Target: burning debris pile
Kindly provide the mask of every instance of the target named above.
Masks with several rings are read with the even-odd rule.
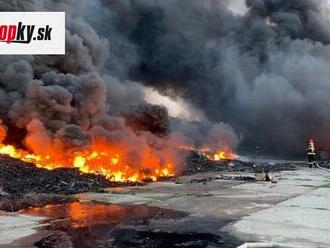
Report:
[[[206,155],[200,152],[194,151],[190,151],[186,159],[186,165],[187,165],[185,169],[184,174],[191,174],[199,172],[209,171],[214,169],[215,167],[214,163],[213,163],[208,159]]]
[[[61,168],[72,168],[83,173],[91,173],[103,176],[110,181],[117,182],[131,182],[154,181],[160,178],[174,176],[174,172],[173,163],[168,161],[174,161],[174,154],[153,154],[152,150],[147,146],[143,152],[142,161],[129,161],[125,155],[126,149],[119,145],[111,145],[107,144],[101,140],[95,141],[92,148],[88,147],[77,150],[71,150],[70,154],[66,151],[59,149],[59,151],[50,148],[48,151],[47,147],[39,154],[32,153],[25,150],[16,148],[12,145],[6,145],[1,142],[6,136],[6,128],[0,121],[0,154],[21,160],[35,165],[40,168],[44,168],[50,170]],[[134,168],[134,164],[130,163],[142,163],[144,166],[140,168]],[[169,160],[163,160],[163,165],[159,164],[162,157]],[[141,155],[137,153],[135,156]]]
[[[89,191],[98,191],[103,188],[110,187],[118,185],[119,183],[111,182],[104,177],[99,175],[82,173],[77,169],[58,168],[53,170],[49,170],[42,168],[38,168],[34,165],[23,161],[5,156],[0,156],[0,187],[1,191],[0,195],[4,197],[8,195],[23,196],[27,194],[71,194]]]
[[[4,155],[0,155],[0,210],[11,211],[15,211],[32,206],[41,206],[50,203],[61,203],[75,200],[74,198],[62,195],[67,195],[90,191],[98,192],[107,187],[112,187],[122,185],[136,185],[139,183],[128,183],[112,182],[108,180],[103,176],[99,175],[83,173],[75,168],[58,168],[51,170],[36,167],[34,164]]]
[[[244,172],[261,173],[278,172],[286,170],[295,170],[296,166],[290,163],[256,163],[252,161],[246,161],[241,159],[236,155],[231,153],[219,152],[222,154],[229,154],[224,158],[218,159],[214,159],[218,153],[213,154],[213,156],[208,155],[201,151],[190,151],[186,158],[186,165],[183,174],[187,175],[196,173],[201,172],[215,171],[236,172]]]
[[[60,168],[66,168],[76,172],[100,175],[112,182],[123,182],[128,183],[157,181],[157,180],[174,176],[182,173],[207,171],[213,169],[215,162],[220,163],[235,159],[237,156],[228,149],[225,151],[219,151],[209,148],[204,148],[200,150],[183,144],[179,134],[168,134],[167,115],[166,109],[162,107],[149,105],[144,105],[131,112],[126,119],[127,125],[132,128],[128,136],[124,136],[122,140],[123,144],[115,144],[111,143],[105,138],[97,136],[88,141],[88,145],[81,147],[70,147],[70,144],[80,141],[75,139],[90,139],[83,134],[75,126],[70,126],[60,132],[63,137],[54,137],[54,143],[44,134],[44,130],[41,123],[37,121],[30,123],[32,132],[36,132],[35,134],[27,136],[23,143],[31,149],[18,148],[13,145],[9,145],[5,144],[7,137],[7,127],[0,121],[0,155],[3,155],[33,164],[37,167],[52,170],[58,172]],[[135,146],[132,144],[126,145],[130,136],[136,137],[138,143],[142,137],[147,143],[140,143],[143,147]],[[184,166],[184,161],[187,151],[190,155],[187,161],[189,166]],[[61,132],[70,132],[70,135]],[[35,145],[39,149],[34,149]],[[54,194],[58,190],[53,190]],[[180,163],[182,168],[179,170]]]
[[[223,152],[218,152],[211,155],[210,156],[210,152],[206,153],[200,150],[191,150],[186,158],[186,164],[184,169],[183,174],[192,174],[200,172],[225,170],[229,171],[231,167],[235,170],[240,170],[243,165],[246,170],[251,163],[241,161],[237,160],[238,156],[231,153]],[[221,158],[218,157],[219,154],[221,154]],[[226,153],[229,156],[225,156]]]

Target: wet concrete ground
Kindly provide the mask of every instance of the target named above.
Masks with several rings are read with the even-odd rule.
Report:
[[[181,212],[142,205],[124,205],[85,203],[75,202],[58,205],[49,205],[38,208],[32,208],[22,211],[21,214],[39,217],[46,217],[43,221],[38,221],[44,226],[38,227],[39,231],[34,235],[7,244],[3,247],[37,247],[41,248],[60,247],[77,247],[81,248],[104,247],[119,247],[117,248],[130,247],[162,248],[169,247],[236,247],[242,242],[226,233],[213,234],[201,231],[200,232],[190,231],[188,226],[183,232],[178,232],[155,228],[155,224],[151,224],[157,222],[167,226],[167,229],[172,229],[171,225],[177,221],[187,218],[187,214]]]
[[[286,186],[288,192],[301,188],[306,189],[297,196],[281,202],[271,207],[254,213],[243,218],[234,224],[233,229],[242,239],[246,238],[251,240],[251,236],[261,240],[279,243],[285,243],[292,244],[304,247],[309,247],[326,248],[330,247],[330,176],[329,172],[325,172],[318,169],[305,169],[293,174],[283,175],[282,182],[283,187]]]
[[[25,247],[20,245],[34,245],[34,247],[212,247],[236,247],[240,244],[249,241],[265,241],[296,244],[306,247],[330,247],[330,242],[327,234],[330,232],[330,210],[328,202],[330,198],[329,175],[320,171],[301,167],[296,171],[289,171],[278,174],[278,183],[225,180],[221,179],[221,174],[205,173],[177,178],[173,181],[153,183],[143,187],[134,187],[114,189],[109,189],[107,193],[85,193],[78,196],[80,203],[69,203],[59,206],[49,206],[37,209],[31,209],[21,213],[31,216],[45,216],[47,220],[38,220],[33,222],[48,224],[39,228],[39,232],[6,245],[3,247]],[[0,244],[3,240],[1,236],[5,228],[0,225]],[[253,176],[240,173],[233,173],[237,176]],[[15,227],[11,227],[12,233]]]

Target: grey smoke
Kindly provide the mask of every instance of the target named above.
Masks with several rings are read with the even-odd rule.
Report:
[[[240,3],[231,4],[226,0],[192,0],[188,1],[172,0],[163,1],[151,0],[127,0],[113,1],[109,0],[87,1],[70,0],[54,1],[7,1],[0,2],[0,10],[49,10],[67,11],[66,56],[4,56],[0,58],[0,113],[7,124],[26,130],[27,136],[41,135],[40,139],[46,138],[55,143],[78,137],[70,146],[85,146],[96,135],[107,137],[110,142],[122,140],[122,144],[136,142],[135,134],[127,130],[122,114],[144,104],[143,91],[144,84],[164,94],[175,94],[205,113],[209,123],[189,123],[172,119],[171,131],[179,131],[192,139],[191,143],[202,144],[206,140],[211,144],[238,146],[243,151],[253,151],[255,146],[260,146],[265,153],[276,155],[292,155],[301,153],[308,138],[313,136],[320,147],[330,148],[328,126],[330,119],[329,107],[330,79],[330,35],[328,11],[323,0],[247,0],[245,6]],[[148,132],[142,142],[150,143],[151,137],[158,142],[160,138]],[[42,135],[35,132],[35,125],[43,130]],[[232,9],[240,7],[239,14]],[[228,139],[222,144],[221,139]]]
[[[110,28],[117,31],[125,44],[129,42],[134,47],[139,60],[131,69],[127,77],[142,82],[166,94],[168,89],[175,90],[186,100],[205,112],[210,121],[229,123],[243,138],[240,149],[252,152],[257,145],[266,153],[292,156],[303,153],[305,144],[309,137],[314,137],[321,148],[329,148],[329,138],[328,125],[330,118],[328,97],[329,93],[329,45],[330,37],[329,20],[327,16],[326,2],[321,0],[246,0],[247,12],[241,15],[234,14],[225,1],[180,1],[176,0],[162,1],[141,0],[133,1],[112,1],[102,0],[103,5],[108,7],[109,15],[116,17]]]
[[[107,72],[105,65],[109,66],[108,59],[110,49],[107,37],[101,37],[79,12],[80,1],[29,1],[25,4],[21,1],[2,1],[0,5],[0,10],[66,10],[66,56],[3,56],[0,60],[0,96],[1,118],[8,128],[5,142],[14,143],[39,155],[55,157],[59,161],[64,161],[76,151],[82,151],[96,144],[104,146],[109,145],[119,153],[123,163],[138,170],[146,170],[160,166],[168,167],[168,163],[176,166],[177,172],[182,168],[184,155],[177,147],[186,143],[185,138],[180,134],[173,132],[161,137],[152,130],[146,127],[146,123],[141,122],[139,130],[134,130],[128,125],[126,116],[133,107],[140,109],[145,104],[144,99],[143,86],[139,83],[130,80],[120,79]],[[155,117],[161,126],[167,127],[168,123],[167,111],[161,107],[161,115]],[[0,141],[4,139],[2,127]],[[152,116],[152,110],[146,114]],[[150,109],[160,108],[155,106]]]

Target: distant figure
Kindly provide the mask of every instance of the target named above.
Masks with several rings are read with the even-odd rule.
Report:
[[[315,167],[314,168],[318,167],[317,166],[316,161],[316,151],[313,139],[310,139],[308,144],[307,153],[308,162],[309,168]]]

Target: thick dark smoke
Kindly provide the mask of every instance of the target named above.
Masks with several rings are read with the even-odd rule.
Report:
[[[135,108],[125,114],[126,123],[132,130],[136,132],[143,131],[148,131],[152,133],[161,137],[167,136],[169,132],[169,118],[167,110],[164,106],[160,106],[147,104],[142,104],[144,105],[139,105]]]
[[[320,146],[330,149],[330,134],[328,125],[330,121],[330,83],[330,34],[329,11],[324,0],[246,0],[246,11],[238,14],[229,0],[192,0],[188,1],[174,0],[161,1],[153,0],[98,0],[94,1],[62,0],[33,0],[27,1],[5,0],[0,2],[0,11],[28,11],[39,10],[66,11],[66,56],[0,56],[0,113],[10,132],[20,133],[26,137],[23,143],[33,150],[43,149],[36,142],[58,146],[63,149],[88,145],[95,135],[108,137],[111,142],[122,140],[135,144],[137,132],[126,130],[130,120],[124,118],[130,113],[139,129],[148,132],[143,141],[150,144],[150,139],[160,140],[159,133],[167,133],[169,126],[166,111],[146,106],[144,100],[144,86],[152,87],[162,93],[181,98],[204,113],[209,121],[205,124],[174,120],[171,126],[172,131],[181,131],[195,143],[201,145],[205,142],[211,145],[223,147],[240,145],[240,150],[251,152],[258,145],[266,153],[274,155],[291,156],[302,152],[308,137],[314,137]],[[142,116],[157,118],[156,126],[145,125]],[[169,137],[169,145],[174,137]]]
[[[153,115],[153,110],[160,107],[151,106],[147,109],[137,106],[145,106],[143,86],[131,80],[119,79],[107,72],[105,65],[110,66],[109,51],[111,51],[109,44],[109,39],[98,34],[92,26],[86,21],[79,8],[81,1],[13,1],[9,0],[0,2],[0,10],[7,11],[59,10],[66,11],[66,56],[0,56],[0,109],[1,121],[6,125],[7,131],[1,124],[0,133],[0,142],[14,143],[29,150],[42,157],[49,157],[61,160],[74,155],[75,151],[96,147],[107,146],[106,151],[113,149],[120,155],[121,162],[134,171],[168,168],[169,164],[175,166],[177,172],[183,164],[182,152],[176,147],[187,143],[183,136],[174,132],[161,135],[151,128],[166,128],[169,124],[166,110],[161,108],[160,115]],[[148,117],[152,116],[155,123],[149,126],[136,118],[136,123],[129,122],[127,116],[133,116],[136,113],[142,113]],[[129,124],[136,124],[133,129]]]
[[[108,15],[112,17],[110,27],[104,31],[116,30],[119,35],[115,37],[135,48],[131,56],[139,61],[129,68],[128,78],[140,81],[165,93],[170,89],[174,90],[186,100],[205,112],[211,122],[225,122],[233,126],[243,138],[241,149],[247,151],[253,151],[255,146],[260,146],[263,151],[270,154],[295,155],[301,153],[309,137],[314,137],[322,148],[330,148],[330,136],[328,124],[330,120],[329,103],[328,97],[330,93],[329,81],[330,29],[327,2],[320,0],[246,0],[247,12],[238,16],[228,6],[228,1],[214,0],[202,1],[198,0],[186,1],[175,0],[161,1],[136,0],[132,1],[111,1],[103,0],[102,4],[107,7]],[[111,45],[111,33],[109,35]]]

